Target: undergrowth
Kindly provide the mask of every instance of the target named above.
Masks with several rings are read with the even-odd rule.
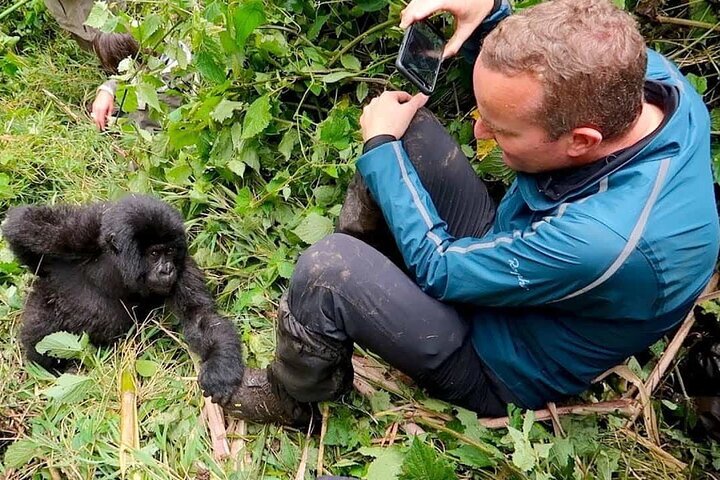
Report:
[[[336,1],[285,0],[130,2],[125,14],[97,5],[90,22],[106,30],[130,30],[146,49],[141,61],[126,62],[118,97],[127,113],[146,103],[164,130],[153,134],[139,130],[124,116],[105,134],[96,133],[85,110],[102,78],[92,55],[78,49],[45,14],[40,0],[30,0],[0,22],[0,211],[21,203],[76,203],[118,197],[129,191],[152,193],[180,208],[187,221],[192,253],[204,269],[222,310],[235,322],[251,366],[267,366],[274,351],[274,311],[300,252],[331,231],[361,146],[357,123],[363,102],[385,88],[410,88],[392,66],[402,33],[396,26],[401,2],[384,0]],[[274,426],[249,425],[245,449],[229,461],[214,461],[206,427],[201,418],[202,398],[187,350],[169,318],[158,312],[115,347],[90,351],[76,372],[58,379],[23,361],[15,338],[23,298],[31,282],[4,245],[0,250],[0,478],[119,478],[119,373],[129,365],[137,372],[140,449],[134,452],[136,474],[148,478],[315,478],[320,463],[324,471],[373,479],[534,478],[700,478],[720,469],[720,445],[691,438],[670,414],[661,428],[664,451],[688,465],[682,472],[657,451],[636,441],[619,416],[563,418],[564,437],[526,413],[512,410],[510,429],[490,430],[479,427],[475,414],[425,397],[422,392],[401,382],[374,387],[365,397],[355,392],[327,405],[328,423],[319,464],[319,437]],[[720,92],[717,63],[719,43],[717,2],[696,0],[689,2],[619,2],[639,15],[648,41],[680,64],[714,111],[714,165],[720,164]],[[444,120],[483,177],[500,185],[511,180],[492,145],[473,142],[470,66],[456,58],[444,69],[442,82],[429,107]],[[598,385],[581,400],[605,400],[624,386]],[[687,406],[657,397],[657,412],[683,411]],[[171,74],[162,74],[161,53],[178,61]],[[632,366],[642,378],[654,358],[650,356]],[[162,94],[176,97],[182,106],[174,111],[162,102]],[[381,365],[365,352],[357,351],[373,365]],[[690,26],[673,23],[677,18],[696,22]]]

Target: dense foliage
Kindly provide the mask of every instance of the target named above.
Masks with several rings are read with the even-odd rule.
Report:
[[[129,32],[142,44],[142,56],[123,63],[117,100],[123,114],[107,134],[98,135],[88,121],[86,107],[102,79],[93,56],[78,49],[45,12],[41,0],[21,0],[0,6],[0,209],[26,202],[75,202],[117,197],[126,191],[152,192],[181,209],[188,221],[194,254],[211,279],[223,310],[236,321],[252,365],[265,366],[273,356],[273,311],[300,252],[331,231],[361,146],[357,124],[363,103],[382,89],[411,88],[392,66],[403,33],[397,26],[401,1],[211,0],[128,1],[124,11],[97,2],[87,22],[106,31]],[[135,453],[136,469],[148,478],[291,478],[296,474],[305,449],[307,479],[316,474],[319,439],[271,426],[250,426],[246,440],[250,459],[237,472],[232,462],[215,462],[200,415],[202,399],[194,381],[194,368],[180,339],[168,331],[168,320],[148,319],[132,337],[115,348],[96,350],[70,337],[55,346],[83,359],[79,372],[56,379],[35,367],[23,366],[13,334],[29,279],[4,247],[0,252],[0,455],[0,471],[12,478],[49,478],[60,473],[69,478],[118,477],[119,407],[119,373],[131,365],[138,377],[140,449]],[[681,401],[657,400],[657,412],[666,413],[663,434],[667,451],[689,464],[683,475],[621,428],[625,420],[617,417],[563,419],[565,437],[553,435],[551,428],[516,410],[509,430],[491,431],[478,426],[475,414],[424,398],[421,392],[400,383],[377,389],[368,399],[354,393],[331,406],[322,464],[327,471],[371,479],[534,478],[669,478],[720,469],[720,445],[687,437],[684,427],[692,424],[692,411]],[[712,110],[716,169],[720,177],[719,5],[715,0],[669,1],[618,1],[639,16],[649,42],[681,65]],[[501,186],[510,179],[492,144],[472,140],[472,99],[469,65],[457,58],[444,66],[441,86],[429,105],[444,121],[482,175]],[[137,129],[130,115],[143,105],[163,127],[155,133]],[[609,386],[598,386],[585,399],[603,399],[616,393]],[[642,378],[648,367],[636,361],[631,365]],[[418,437],[410,436],[408,423],[424,430]],[[540,0],[524,0],[516,5],[520,9]],[[450,22],[440,18],[439,25],[451,32]],[[169,108],[169,97],[182,106]]]

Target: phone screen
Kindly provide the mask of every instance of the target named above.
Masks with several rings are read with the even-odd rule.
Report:
[[[412,25],[407,31],[398,60],[398,66],[405,70],[410,79],[422,83],[417,86],[431,92],[434,88],[441,63],[445,42],[436,32],[423,22],[419,22]]]

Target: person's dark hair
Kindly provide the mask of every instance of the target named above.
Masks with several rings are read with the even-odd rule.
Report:
[[[117,74],[119,63],[124,59],[128,57],[135,57],[138,53],[139,49],[139,45],[135,39],[129,34],[125,33],[99,33],[92,42],[93,49],[99,60],[103,69],[110,74]]]

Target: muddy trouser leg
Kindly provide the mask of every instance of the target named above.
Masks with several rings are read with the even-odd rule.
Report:
[[[447,223],[449,231],[455,237],[479,237],[489,230],[493,223],[496,207],[481,179],[477,176],[459,146],[429,110],[422,108],[418,112],[401,140],[410,160],[414,166],[423,185],[428,192],[441,218]],[[356,173],[349,186],[338,221],[336,232],[351,235],[373,246],[400,265],[402,261],[399,251],[377,205],[371,197],[359,173]]]
[[[406,373],[433,396],[473,410],[484,415],[502,415],[505,411],[505,405],[493,388],[485,370],[470,341],[470,324],[454,306],[442,303],[425,294],[400,268],[373,247],[353,237],[343,234],[333,234],[315,244],[300,257],[291,281],[286,304],[282,307],[279,321],[276,359],[271,365],[271,377],[293,397],[303,402],[333,399],[351,388],[352,376],[351,354],[353,342],[379,355],[391,365]]]

